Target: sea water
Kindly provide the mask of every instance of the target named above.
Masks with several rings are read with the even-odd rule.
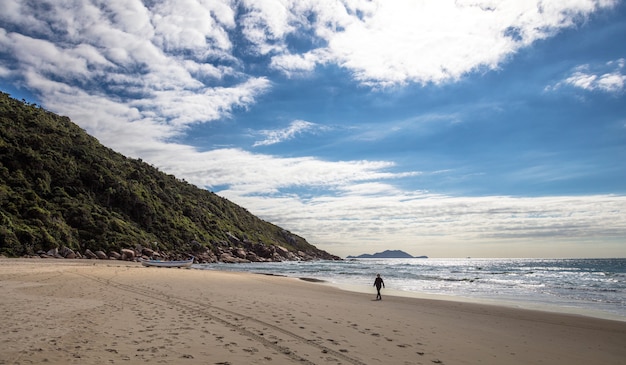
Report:
[[[323,261],[233,264],[211,264],[193,265],[197,268],[249,272],[321,280],[339,287],[361,291],[373,291],[372,286],[377,273],[384,278],[387,293],[411,296],[433,295],[456,299],[512,305],[519,307],[583,314],[626,321],[626,259],[469,259],[349,259],[342,261]]]

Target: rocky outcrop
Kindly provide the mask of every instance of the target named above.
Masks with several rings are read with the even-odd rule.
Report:
[[[194,256],[197,263],[212,263],[216,262],[233,263],[266,262],[297,261],[328,260],[341,260],[340,258],[321,250],[299,251],[292,251],[280,245],[268,245],[258,242],[252,242],[240,239],[232,234],[228,234],[228,241],[217,242],[210,247],[206,247],[195,241],[190,242],[190,252],[162,252],[150,247],[145,247],[139,244],[132,248],[124,248],[117,251],[109,251],[108,253],[98,250],[94,252],[88,249],[82,254],[67,247],[55,248],[45,252],[41,251],[36,254],[43,258],[63,258],[70,259],[79,258],[109,260],[137,261],[141,259],[153,259],[174,260],[185,259],[190,256]],[[159,245],[151,244],[153,248]]]

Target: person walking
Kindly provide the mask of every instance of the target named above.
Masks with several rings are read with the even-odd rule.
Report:
[[[379,273],[377,276],[374,283],[375,288],[376,286],[377,292],[376,300],[382,300],[381,293],[380,294],[381,287],[384,288],[385,286],[384,282]]]

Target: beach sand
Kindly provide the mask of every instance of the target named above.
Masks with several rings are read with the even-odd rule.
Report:
[[[383,301],[375,301],[375,290],[370,294],[348,292],[325,285],[286,277],[189,269],[145,268],[133,262],[41,259],[0,259],[0,364],[278,364],[568,364],[623,364],[626,359],[626,322],[473,303],[387,296],[383,288]]]

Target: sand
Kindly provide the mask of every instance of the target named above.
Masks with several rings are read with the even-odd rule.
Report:
[[[374,287],[371,294],[348,292],[323,284],[284,277],[190,269],[145,268],[133,262],[41,259],[0,259],[0,364],[361,364],[585,364],[623,364],[626,360],[626,322],[481,304],[389,296],[383,291],[383,301],[375,301]]]

